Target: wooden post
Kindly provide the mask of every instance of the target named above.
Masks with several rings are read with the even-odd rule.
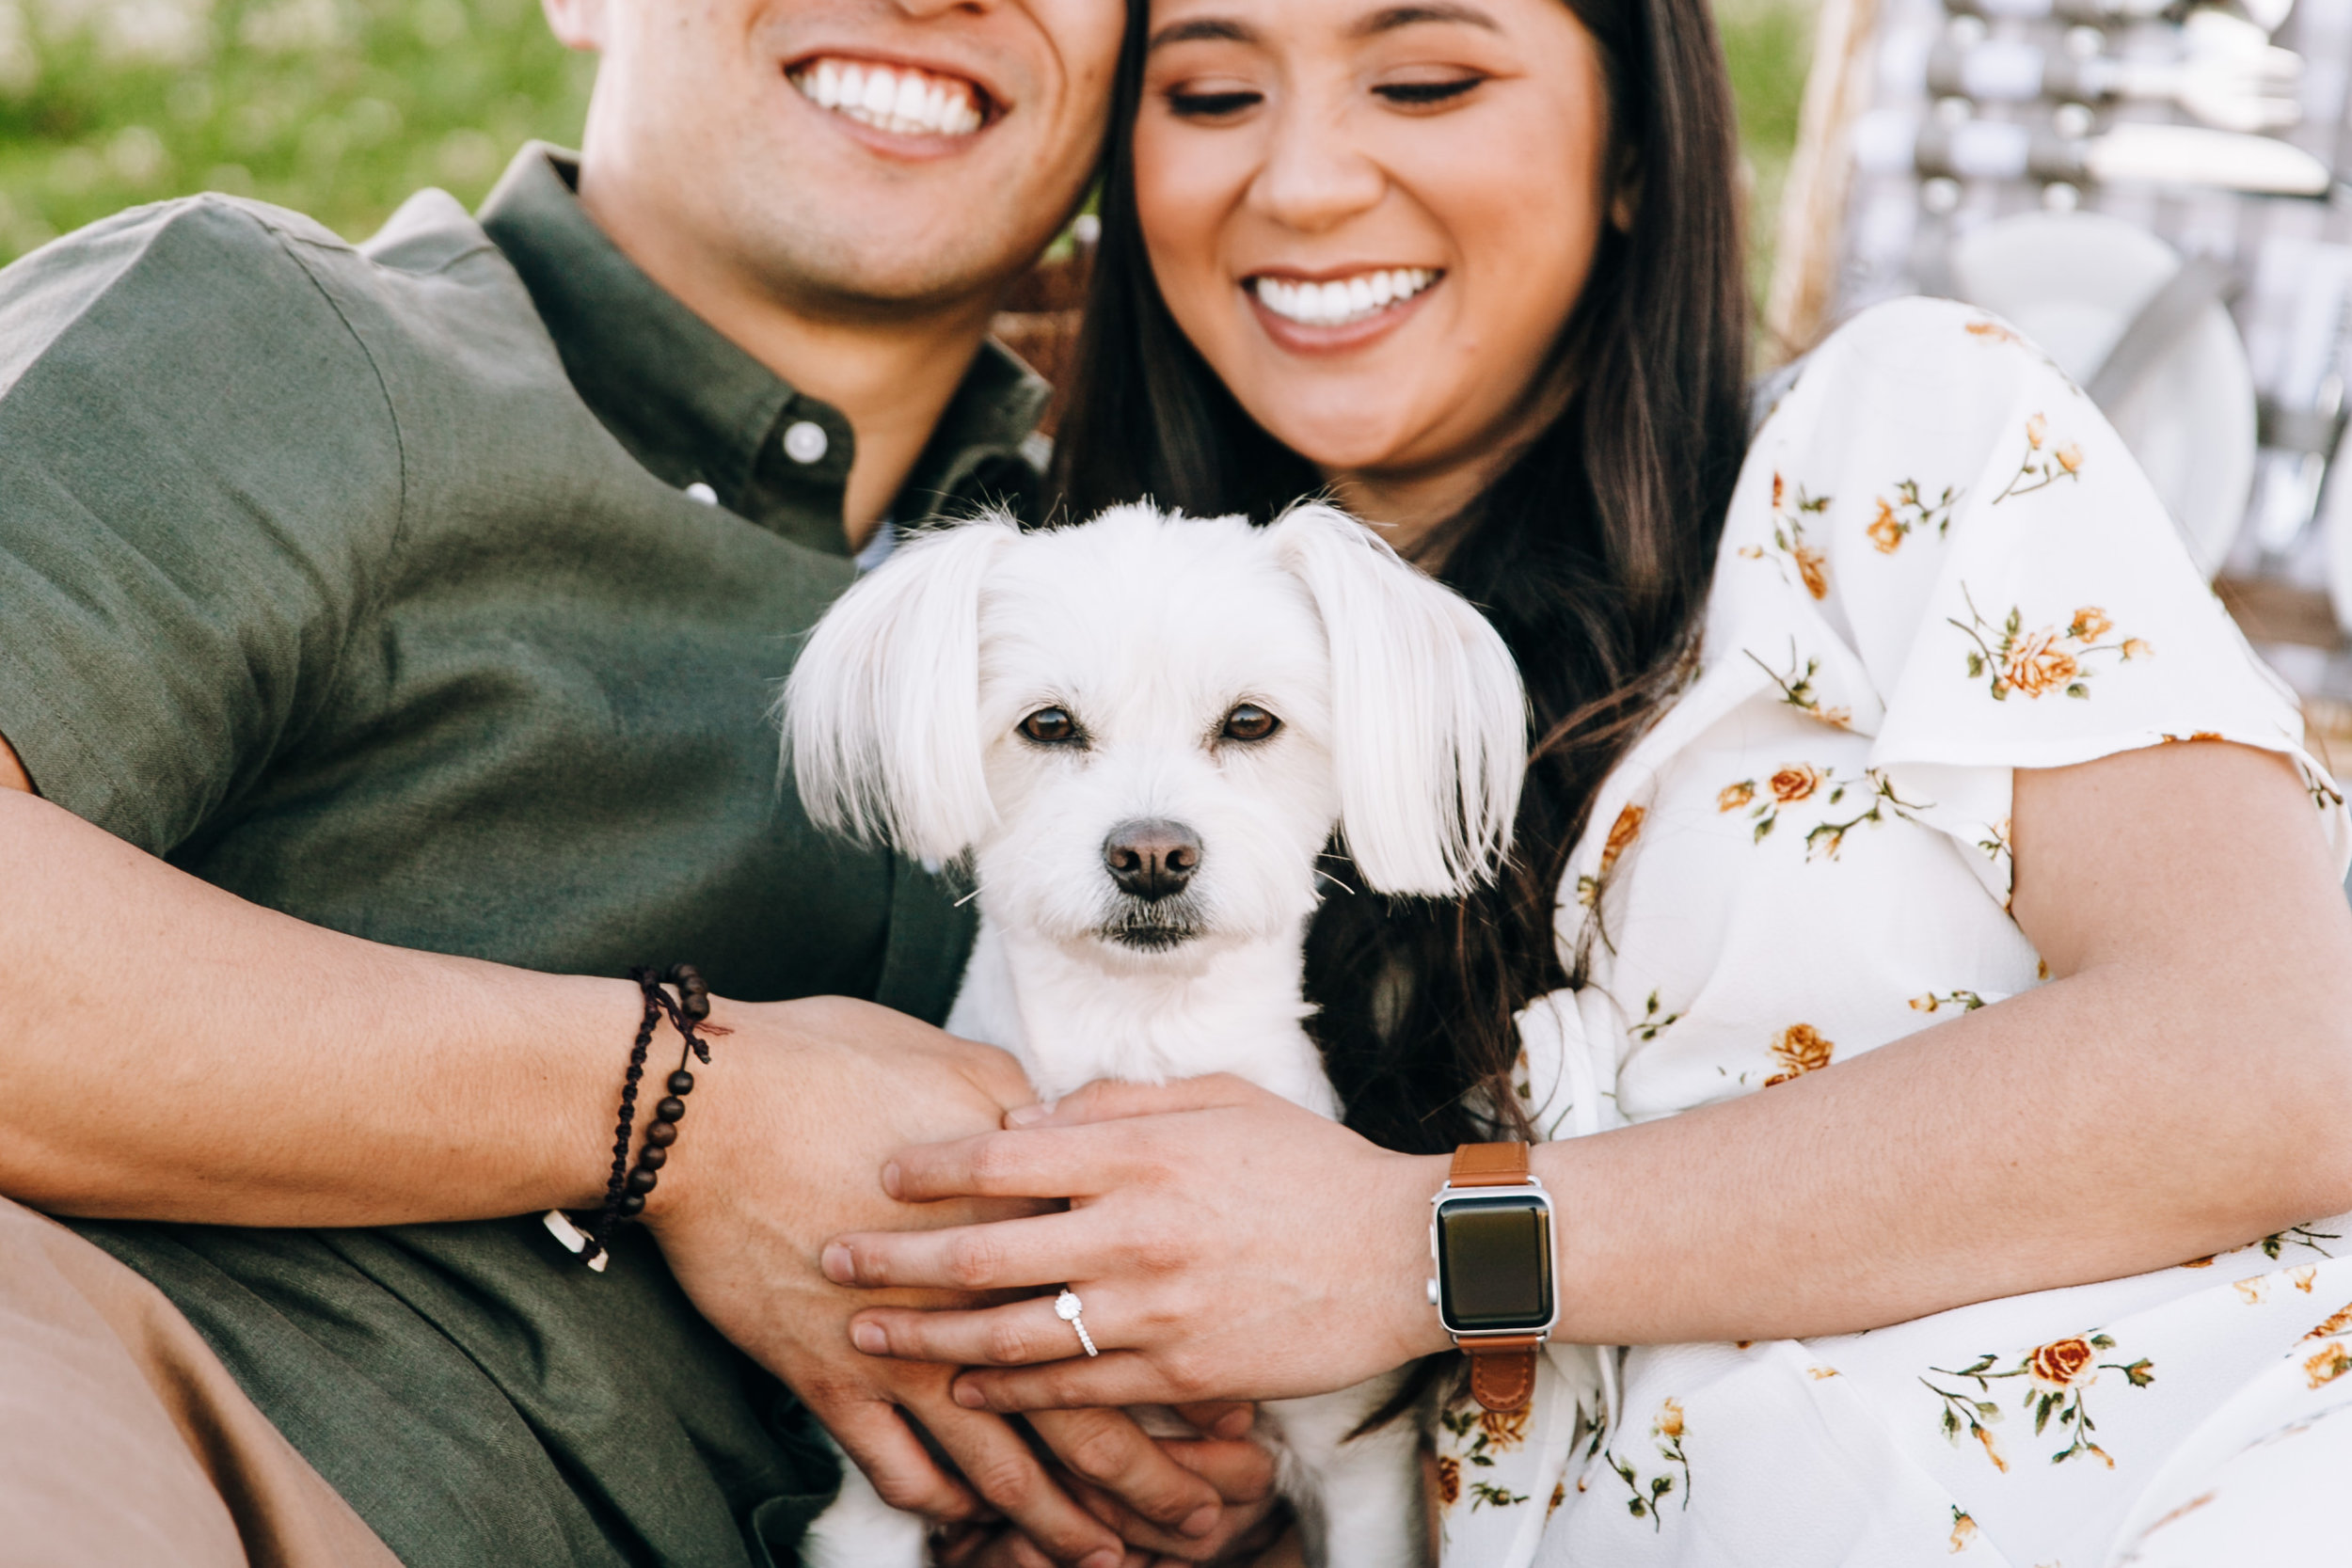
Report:
[[[1813,52],[1801,110],[1799,135],[1780,208],[1774,267],[1765,314],[1769,356],[1776,365],[1806,350],[1832,323],[1826,317],[1834,300],[1851,169],[1849,142],[1851,124],[1867,107],[1870,86],[1870,43],[1876,18],[1877,0],[1822,0],[1817,20]]]

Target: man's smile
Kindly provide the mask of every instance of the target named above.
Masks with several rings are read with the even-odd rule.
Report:
[[[846,55],[823,55],[797,62],[787,72],[788,79],[804,96],[821,107],[868,128],[898,135],[920,137],[963,137],[978,133],[989,118],[989,104],[983,89],[967,78]]]

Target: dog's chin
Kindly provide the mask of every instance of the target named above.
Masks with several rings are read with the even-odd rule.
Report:
[[[1172,957],[1197,946],[1210,934],[1201,911],[1192,898],[1183,895],[1152,901],[1121,898],[1114,905],[1094,933],[1096,940],[1121,955],[1145,958]]]
[[[1137,923],[1105,927],[1099,935],[1104,942],[1130,952],[1146,955],[1170,954],[1192,943],[1201,933],[1190,926]]]

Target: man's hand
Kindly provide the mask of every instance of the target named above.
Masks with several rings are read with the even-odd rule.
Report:
[[[823,1242],[843,1230],[927,1228],[1039,1212],[1052,1203],[974,1199],[903,1205],[885,1195],[876,1175],[888,1153],[910,1144],[970,1135],[998,1127],[1004,1111],[1034,1098],[1014,1060],[878,1006],[840,998],[770,1005],[717,1004],[711,1021],[730,1031],[644,1216],[681,1284],[714,1326],[788,1383],[894,1506],[944,1521],[1003,1514],[1053,1560],[1113,1568],[1126,1556],[1118,1532],[1058,1486],[1021,1432],[999,1416],[960,1408],[948,1393],[955,1368],[862,1355],[850,1343],[849,1317],[874,1296],[830,1284],[817,1266]],[[1114,1410],[1041,1425],[1040,1435],[1072,1469],[1176,1542],[1206,1537],[1221,1520],[1219,1492]],[[918,1439],[908,1418],[920,1423],[961,1472],[961,1481],[944,1471]],[[970,1304],[977,1299],[907,1291],[894,1295],[902,1305]]]

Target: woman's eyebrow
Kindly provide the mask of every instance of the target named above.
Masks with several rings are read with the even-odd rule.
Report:
[[[1258,42],[1261,35],[1239,20],[1211,17],[1195,19],[1173,24],[1152,36],[1147,46],[1147,53],[1166,46],[1193,41],[1225,41],[1250,43]]]
[[[1348,30],[1351,37],[1362,39],[1413,25],[1428,24],[1452,24],[1471,25],[1496,32],[1502,30],[1491,15],[1478,7],[1454,0],[1435,0],[1431,3],[1404,5],[1383,8],[1363,19]]]

